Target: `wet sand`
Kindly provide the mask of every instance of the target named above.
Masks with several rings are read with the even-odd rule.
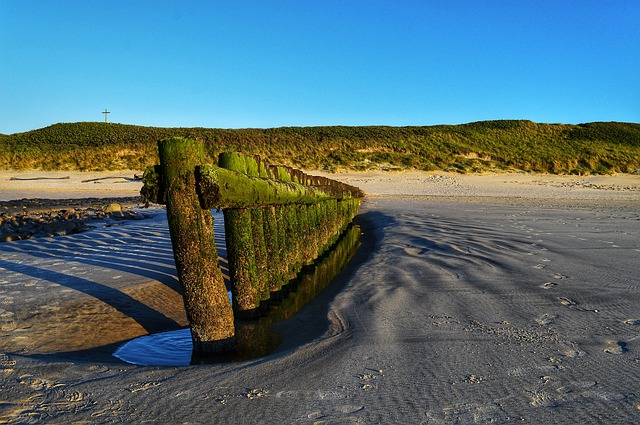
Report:
[[[640,372],[640,177],[626,175],[594,182],[574,177],[526,176],[525,184],[513,176],[457,176],[418,173],[414,175],[335,175],[369,192],[357,220],[363,230],[362,245],[350,265],[328,288],[290,320],[275,325],[284,342],[267,357],[238,363],[181,367],[146,367],[124,364],[110,354],[122,343],[136,336],[181,327],[185,322],[162,209],[154,219],[68,236],[0,244],[0,423],[103,423],[122,422],[181,423],[523,423],[637,423],[640,419],[640,395],[636,389]]]

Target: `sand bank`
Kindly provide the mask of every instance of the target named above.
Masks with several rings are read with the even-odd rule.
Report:
[[[640,372],[640,279],[640,209],[637,177],[623,184],[607,177],[599,188],[584,187],[583,179],[550,177],[553,182],[582,181],[578,187],[539,184],[535,175],[528,184],[514,183],[510,176],[484,176],[504,181],[497,198],[495,184],[469,183],[464,176],[416,175],[426,181],[419,185],[408,176],[391,175],[393,182],[360,174],[347,177],[373,195],[364,201],[358,221],[363,230],[362,245],[355,258],[333,284],[293,318],[276,326],[284,341],[273,354],[241,363],[184,367],[145,367],[123,364],[109,353],[133,336],[180,327],[185,323],[163,213],[153,219],[66,237],[0,244],[0,385],[2,389],[0,423],[101,423],[124,422],[180,423],[513,423],[637,423],[640,418],[640,396],[636,388]],[[438,181],[451,177],[455,183],[448,191]]]

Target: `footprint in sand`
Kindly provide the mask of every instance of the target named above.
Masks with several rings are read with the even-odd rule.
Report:
[[[619,355],[623,354],[629,350],[626,347],[626,343],[622,341],[609,341],[608,344],[609,344],[604,350],[604,352],[615,355]]]
[[[424,248],[412,247],[407,247],[402,249],[409,255],[414,256],[420,256],[428,253],[429,249]]]
[[[558,285],[557,283],[551,282],[545,282],[540,286],[544,289],[551,289]]]
[[[561,304],[568,307],[574,307],[578,305],[578,302],[566,297],[558,297],[558,300],[559,298]]]
[[[558,315],[546,313],[535,319],[537,324],[541,326],[545,326],[553,323],[558,317]]]
[[[625,322],[624,323],[628,325],[636,326],[640,326],[640,319],[628,319],[623,321]]]
[[[572,299],[565,297],[558,297],[559,300],[562,305],[575,310],[583,312],[590,312],[597,313],[601,312],[597,309],[589,309],[581,307],[578,307],[579,303],[576,301]]]
[[[587,353],[579,348],[575,343],[571,342],[567,342],[566,344],[565,342],[565,348],[562,352],[562,354],[568,358],[575,359],[584,357],[588,354]]]

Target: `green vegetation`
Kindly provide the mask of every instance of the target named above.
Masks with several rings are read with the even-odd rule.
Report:
[[[166,128],[100,123],[81,123],[59,124],[28,132],[0,136],[0,169],[89,170],[143,169],[158,162],[156,142],[161,139],[180,136],[204,140],[213,164],[221,151],[235,151],[251,155],[257,154],[274,162],[299,168],[331,171],[354,170],[444,170],[460,172],[511,171],[518,170],[564,174],[606,174],[618,172],[632,172],[640,168],[640,123],[592,123],[576,125],[540,124],[529,121],[484,121],[458,125],[443,125],[419,127],[396,127],[378,126],[356,127],[288,127],[268,129],[246,129]]]

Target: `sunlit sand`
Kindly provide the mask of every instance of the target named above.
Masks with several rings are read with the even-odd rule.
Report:
[[[264,357],[239,363],[175,367],[147,367],[125,364],[111,354],[124,342],[143,335],[186,326],[164,214],[160,208],[154,218],[69,236],[0,243],[0,422],[14,423],[195,422],[258,423],[568,423],[585,422],[634,423],[639,419],[640,329],[640,176],[625,175],[609,177],[548,176],[521,174],[472,176],[437,173],[354,173],[330,176],[360,187],[369,194],[356,221],[362,228],[361,247],[337,280],[292,318],[273,326],[283,339],[278,349]],[[86,196],[100,185],[99,196],[135,196],[141,183],[133,181],[80,182],[101,176],[69,172],[66,180],[8,180],[17,173],[1,172],[0,199]]]

